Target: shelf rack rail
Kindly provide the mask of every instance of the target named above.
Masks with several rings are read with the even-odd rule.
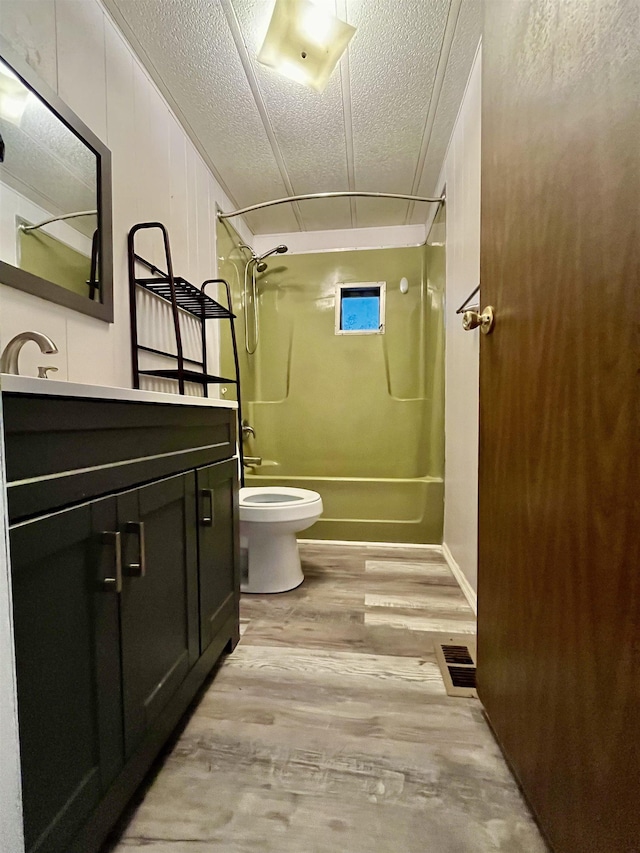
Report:
[[[242,439],[242,419],[240,374],[235,327],[236,316],[232,310],[230,287],[226,280],[215,278],[205,280],[199,288],[174,273],[168,233],[166,227],[161,222],[143,222],[135,225],[130,229],[128,237],[128,258],[131,344],[133,387],[140,388],[140,376],[163,378],[177,381],[180,395],[185,395],[185,383],[202,384],[204,396],[208,398],[208,385],[213,384],[230,384],[236,386],[238,409],[238,451],[240,459],[241,484],[244,485],[244,473]],[[176,347],[175,353],[139,344],[136,292],[138,287],[145,289],[169,304],[171,309]],[[235,379],[207,373],[206,321],[212,319],[229,320],[235,373]],[[135,237],[140,231],[158,229],[162,234],[165,257],[166,272],[140,255],[135,250]],[[202,356],[200,360],[185,357],[180,324],[180,308],[200,320]],[[140,370],[139,355],[140,351],[175,360],[177,367],[164,369]],[[205,293],[208,285],[222,284],[226,289],[227,308]],[[143,277],[138,276],[136,264],[145,268],[151,275]],[[200,369],[188,369],[186,363]]]

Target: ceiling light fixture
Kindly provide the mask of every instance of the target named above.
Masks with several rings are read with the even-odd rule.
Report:
[[[355,32],[355,28],[310,0],[277,0],[266,36],[257,57],[259,62],[274,69],[283,75],[320,93],[324,90],[333,71]]]

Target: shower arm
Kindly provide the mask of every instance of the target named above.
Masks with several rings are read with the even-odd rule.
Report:
[[[219,211],[217,215],[219,220],[224,220],[269,207],[287,203],[294,203],[299,201],[320,199],[357,197],[398,199],[421,203],[434,203],[441,204],[445,202],[445,195],[438,197],[425,197],[410,195],[379,192],[353,191],[340,191],[338,192],[330,192],[306,194],[286,197],[259,203],[227,213]]]
[[[247,244],[239,243],[237,247],[239,249],[245,249],[249,252],[251,256],[250,261],[253,261],[257,256],[254,250],[249,246]]]

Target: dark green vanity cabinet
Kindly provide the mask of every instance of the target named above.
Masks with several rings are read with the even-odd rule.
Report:
[[[222,652],[233,649],[238,639],[238,492],[234,410],[202,406],[170,405],[5,394],[3,400],[7,457],[8,491],[25,831],[28,853],[89,853],[97,849]]]

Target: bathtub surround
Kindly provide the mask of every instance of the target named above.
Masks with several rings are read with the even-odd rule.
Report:
[[[324,501],[324,516],[306,535],[312,538],[429,543],[441,543],[442,526],[443,422],[443,302],[443,247],[414,247],[410,248],[312,253],[270,258],[267,271],[257,277],[261,340],[255,355],[247,356],[240,341],[244,415],[257,433],[244,445],[248,455],[261,457],[263,464],[250,470],[246,485],[290,486],[318,491]],[[386,322],[384,335],[335,335],[335,291],[338,284],[386,281]],[[245,256],[237,247],[239,239],[227,222],[218,225],[219,271],[231,283],[236,314],[243,318],[242,292]],[[403,276],[410,282],[406,295],[398,287]],[[242,338],[242,318],[238,323]]]
[[[344,546],[315,543],[301,547],[306,583],[284,596],[244,596],[241,602],[244,633],[235,653],[223,665],[112,852],[207,853],[212,850],[284,853],[347,851],[351,853],[452,853],[545,852],[545,847],[485,723],[478,700],[447,697],[433,650],[437,627],[445,619],[460,631],[472,632],[475,620],[439,552],[432,549]]]

